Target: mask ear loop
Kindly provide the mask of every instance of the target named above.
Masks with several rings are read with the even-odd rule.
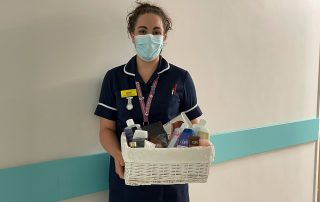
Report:
[[[164,48],[167,44],[167,42],[163,42],[163,44],[160,52],[159,55],[161,55]]]
[[[163,41],[163,45],[159,54],[160,55],[161,55],[164,48],[167,44],[167,42],[165,41]]]

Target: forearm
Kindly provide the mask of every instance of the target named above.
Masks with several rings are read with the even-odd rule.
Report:
[[[117,138],[115,131],[112,130],[107,128],[105,128],[100,130],[100,135],[99,133],[100,138],[100,142],[103,147],[113,158],[117,159],[122,158],[120,146],[120,144]]]
[[[192,122],[190,123],[194,124],[198,124],[200,122],[200,118],[199,117],[190,121]]]

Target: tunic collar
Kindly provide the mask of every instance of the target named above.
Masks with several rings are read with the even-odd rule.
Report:
[[[128,63],[124,66],[123,70],[125,74],[132,76],[134,76],[138,75],[137,69],[136,58],[137,57],[136,55],[130,59]],[[170,65],[160,54],[160,58],[159,61],[158,66],[155,72],[156,73],[159,75],[166,71],[170,69]]]

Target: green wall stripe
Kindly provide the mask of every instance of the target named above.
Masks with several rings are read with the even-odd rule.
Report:
[[[92,193],[108,189],[108,182],[109,157],[106,153],[87,156],[70,158],[28,165],[0,170],[0,202],[54,202],[78,196]]]
[[[32,164],[10,168],[0,169],[0,201],[9,202],[54,202],[67,199],[108,189],[108,178],[109,156],[103,153],[86,156],[69,158]],[[319,123],[319,119],[309,119],[311,120],[298,121],[289,123],[231,132],[226,132],[213,135],[211,139],[215,146],[216,154],[214,164],[259,153],[314,141],[318,139]]]
[[[238,131],[221,133],[211,136],[211,140],[215,146],[215,158],[214,163],[218,163],[263,152],[271,151],[277,149],[283,148],[291,146],[305,143],[317,140],[318,136],[319,126],[319,119],[312,119],[308,120],[300,121],[289,123],[276,125]]]

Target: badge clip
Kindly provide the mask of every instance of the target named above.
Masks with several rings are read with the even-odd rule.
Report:
[[[133,106],[132,101],[133,97],[126,97],[127,101],[128,99],[127,107],[126,105],[127,110],[132,110],[133,108]]]

